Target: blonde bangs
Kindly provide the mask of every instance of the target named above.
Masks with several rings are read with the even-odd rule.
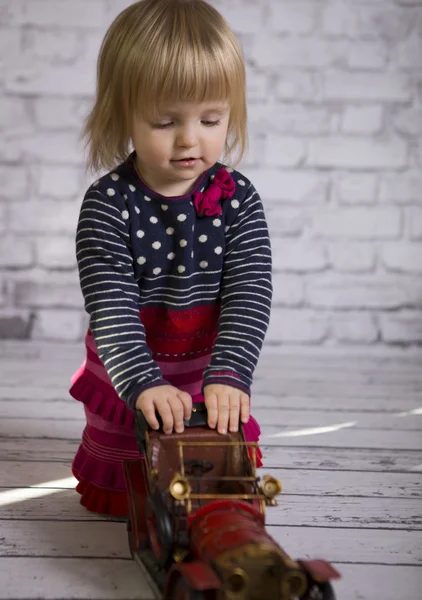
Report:
[[[149,119],[156,119],[161,109],[170,104],[183,101],[198,102],[228,102],[231,111],[224,159],[234,165],[240,161],[246,149],[247,140],[246,123],[246,83],[244,62],[239,42],[222,16],[204,0],[142,0],[123,11],[111,26],[104,40],[98,63],[96,104],[86,123],[85,133],[90,149],[90,166],[96,170],[100,168],[112,168],[116,163],[126,159],[130,151],[130,124],[134,113]]]

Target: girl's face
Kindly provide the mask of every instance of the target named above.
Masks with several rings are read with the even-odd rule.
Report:
[[[136,166],[142,178],[151,189],[165,196],[176,196],[188,193],[200,175],[215,164],[223,153],[229,124],[230,109],[228,103],[214,102],[197,103],[181,102],[175,105],[164,107],[156,121],[148,121],[136,115],[132,124],[132,139],[136,154]]]

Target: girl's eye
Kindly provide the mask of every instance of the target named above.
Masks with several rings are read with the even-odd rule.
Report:
[[[202,121],[203,124],[208,127],[211,127],[220,125],[221,121],[219,120],[215,121]]]
[[[171,122],[167,122],[169,123],[157,123],[153,124],[153,127],[159,129],[165,129],[170,127],[174,124]]]

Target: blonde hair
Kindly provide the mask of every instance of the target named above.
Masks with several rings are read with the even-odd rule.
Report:
[[[97,68],[97,87],[95,104],[85,123],[83,132],[88,148],[88,167],[94,170],[111,169],[118,163],[126,160],[130,152],[131,137],[130,132],[132,119],[136,113],[152,119],[164,103],[183,101],[228,101],[231,110],[224,158],[235,164],[240,161],[246,150],[247,136],[246,82],[244,61],[239,42],[224,18],[204,0],[142,0],[129,6],[115,19],[105,36],[99,54]]]

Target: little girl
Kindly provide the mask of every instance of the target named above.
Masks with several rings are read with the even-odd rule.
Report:
[[[239,44],[224,18],[204,0],[143,0],[126,8],[114,21],[103,40],[98,62],[96,102],[84,128],[89,148],[89,164],[94,170],[112,170],[90,186],[82,203],[77,231],[76,246],[80,283],[90,321],[86,339],[86,361],[72,379],[71,395],[84,404],[87,422],[73,466],[82,503],[88,510],[120,517],[127,511],[122,461],[139,457],[133,430],[134,409],[141,410],[152,428],[157,428],[156,410],[162,418],[164,432],[183,431],[183,420],[190,418],[192,402],[206,401],[210,426],[222,433],[236,430],[241,419],[247,441],[258,441],[260,427],[249,414],[250,387],[269,321],[272,294],[270,241],[262,204],[256,189],[244,176],[218,162],[221,155],[227,161],[243,155],[246,143],[245,68]]]

